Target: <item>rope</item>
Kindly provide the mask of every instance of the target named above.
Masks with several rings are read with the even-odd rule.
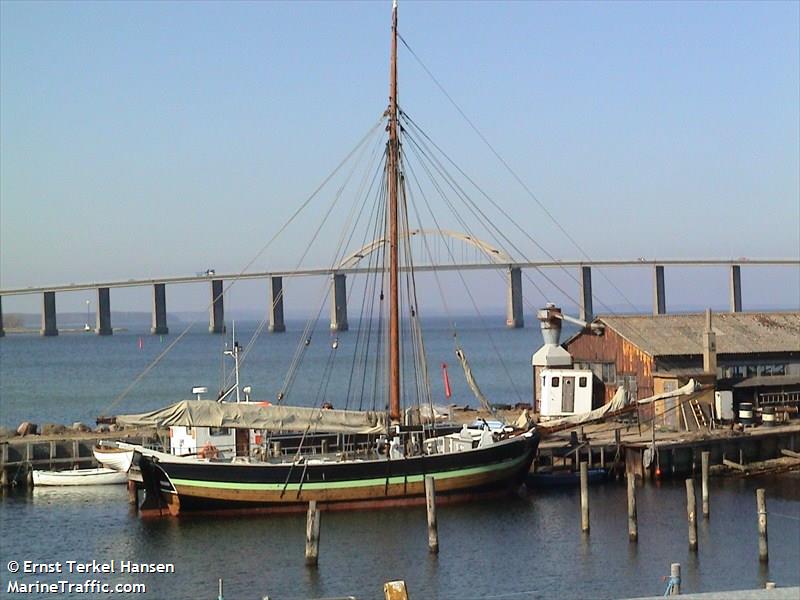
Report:
[[[384,118],[382,114],[376,124],[372,126],[353,148],[323,180],[301,204],[289,218],[227,285],[217,297],[213,298],[205,309],[209,308],[222,297],[261,256],[303,211],[327,184],[380,126]],[[103,412],[108,413],[125,398],[141,379],[149,373],[163,358],[191,329],[200,320],[196,319],[187,325],[174,341],[170,344],[109,404]]]
[[[661,579],[668,581],[667,582],[667,586],[663,596],[666,597],[673,595],[673,592],[675,588],[680,586],[681,582],[681,578],[679,577],[668,576]]]

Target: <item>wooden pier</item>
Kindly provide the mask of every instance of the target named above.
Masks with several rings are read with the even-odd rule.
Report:
[[[614,476],[621,478],[627,472],[638,478],[664,478],[693,476],[702,473],[703,455],[707,451],[707,461],[712,469],[733,462],[747,470],[746,465],[768,460],[795,456],[800,446],[800,421],[794,420],[784,425],[751,427],[742,432],[725,427],[702,431],[682,432],[653,430],[645,425],[610,423],[582,426],[545,437],[540,444],[538,456],[532,469],[544,473],[566,469],[577,472],[581,462],[585,461],[589,469],[606,469]],[[787,460],[787,468],[794,467]]]
[[[64,470],[76,468],[89,468],[98,466],[93,454],[93,447],[101,441],[109,442],[122,441],[149,446],[159,440],[155,429],[132,429],[118,432],[67,432],[56,435],[31,435],[10,437],[0,440],[0,481],[2,487],[28,484],[28,473],[35,469],[42,470]]]

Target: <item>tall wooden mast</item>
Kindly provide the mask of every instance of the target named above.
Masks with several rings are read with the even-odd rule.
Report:
[[[392,421],[400,421],[400,359],[399,328],[398,225],[399,140],[398,135],[397,84],[397,0],[393,0],[392,17],[392,28],[388,122],[389,139],[388,144],[387,167],[390,260],[389,298],[390,302],[389,341],[389,413]]]

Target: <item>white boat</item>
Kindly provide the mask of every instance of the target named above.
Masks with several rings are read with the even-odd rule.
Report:
[[[133,457],[133,450],[115,447],[101,446],[94,446],[93,453],[96,460],[105,467],[119,472],[126,473],[130,468]]]
[[[105,468],[96,468],[92,469],[88,469],[56,471],[47,471],[33,470],[33,476],[34,486],[75,486],[98,485],[122,484],[127,482],[127,474],[113,469]]]

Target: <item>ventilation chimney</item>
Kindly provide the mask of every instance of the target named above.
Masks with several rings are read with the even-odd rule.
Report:
[[[716,336],[712,328],[712,318],[710,309],[706,309],[705,318],[705,329],[703,333],[703,365],[704,373],[710,375],[716,375],[717,371],[717,359]]]
[[[548,303],[545,308],[538,311],[537,316],[539,321],[543,339],[545,345],[558,345],[560,340],[560,335],[562,326],[561,309],[557,307],[552,303]]]

